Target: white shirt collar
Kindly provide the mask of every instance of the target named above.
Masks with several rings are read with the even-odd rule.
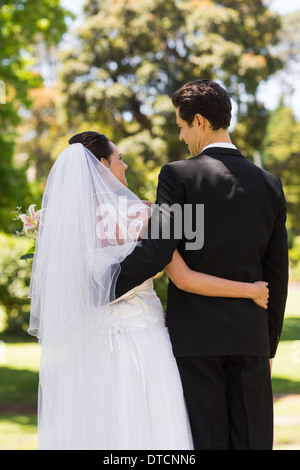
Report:
[[[210,144],[206,146],[202,149],[201,153],[205,150],[209,148],[216,147],[229,148],[233,149],[237,149],[236,146],[230,143],[221,142],[217,142],[217,143]]]

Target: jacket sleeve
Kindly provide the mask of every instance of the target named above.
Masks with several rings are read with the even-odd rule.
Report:
[[[172,164],[167,164],[161,170],[158,181],[156,205],[152,216],[149,221],[148,226],[141,243],[120,265],[120,272],[116,281],[115,290],[115,298],[119,298],[123,294],[144,282],[146,280],[154,276],[159,272],[163,270],[165,266],[171,262],[173,254],[180,240],[175,236],[174,229],[174,213],[168,209],[175,203],[183,207],[184,201],[184,187],[178,181]]]
[[[288,246],[286,226],[286,203],[281,182],[278,178],[280,185],[280,193],[278,207],[278,214],[268,246],[262,261],[264,280],[269,283],[269,302],[268,306],[269,326],[270,350],[270,357],[273,358],[275,356],[280,338],[283,325],[284,315],[287,296],[288,280]]]

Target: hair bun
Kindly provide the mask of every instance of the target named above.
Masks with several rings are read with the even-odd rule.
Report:
[[[109,159],[109,156],[113,153],[113,149],[110,140],[103,134],[99,134],[98,132],[90,131],[86,131],[74,135],[67,141],[71,146],[71,144],[80,143],[94,154],[99,161],[101,161],[101,158]]]
[[[79,137],[78,139],[78,135],[75,135],[71,137],[68,142],[70,145],[76,143],[81,143],[81,141]]]

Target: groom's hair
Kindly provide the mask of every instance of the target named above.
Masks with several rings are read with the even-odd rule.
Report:
[[[71,137],[68,142],[69,144],[80,143],[94,154],[94,156],[100,161],[102,157],[109,161],[109,156],[113,153],[113,149],[110,140],[104,134],[100,134],[96,132],[92,131],[87,131],[85,132],[79,133]]]
[[[200,79],[185,84],[173,94],[172,99],[173,105],[177,108],[179,108],[179,114],[180,118],[187,122],[190,128],[194,120],[196,114],[200,114],[208,120],[213,130],[226,129],[229,127],[231,118],[231,103],[230,98],[226,90],[221,87],[218,83],[205,79]]]

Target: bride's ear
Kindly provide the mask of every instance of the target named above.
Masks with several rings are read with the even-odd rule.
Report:
[[[108,168],[109,168],[109,163],[107,159],[103,157],[102,156],[100,160],[102,164]]]

